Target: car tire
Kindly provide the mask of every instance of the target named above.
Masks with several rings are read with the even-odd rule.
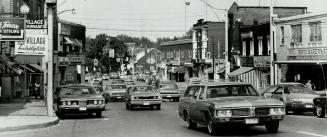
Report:
[[[211,120],[213,119],[209,119],[207,122],[207,126],[206,124],[209,133],[210,135],[215,136],[217,133],[217,125]]]
[[[134,105],[133,107],[130,103],[129,105],[129,109],[132,110],[134,110]]]
[[[175,98],[174,97],[173,102],[179,102],[179,98]]]
[[[186,120],[188,129],[195,129],[197,127],[197,123],[192,121],[186,112],[185,114],[184,112],[184,116]]]
[[[325,117],[326,109],[324,105],[318,104],[315,108],[315,110],[317,117],[322,118],[324,118]]]
[[[64,113],[56,111],[55,113],[59,119],[63,119],[65,115],[64,114]]]
[[[126,105],[126,109],[129,110],[130,109],[128,104],[124,104]]]
[[[266,131],[269,133],[277,133],[278,131],[279,126],[279,122],[277,121],[273,121],[275,122],[270,122],[266,124],[265,125]]]
[[[157,105],[156,104],[156,109],[159,110],[161,109],[161,104]]]
[[[102,117],[102,113],[103,112],[100,111],[96,112],[96,116],[97,118],[101,118]]]

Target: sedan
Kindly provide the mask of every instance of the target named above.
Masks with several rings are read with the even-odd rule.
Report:
[[[175,83],[171,82],[162,82],[164,83],[160,83],[160,93],[163,99],[173,99],[174,102],[178,102],[181,95],[177,85]]]
[[[124,96],[125,98],[126,109],[134,110],[134,107],[140,106],[138,107],[143,107],[150,106],[151,108],[155,108],[154,107],[158,110],[162,109],[161,108],[162,99],[159,91],[151,86],[149,85],[133,85],[129,87],[128,88],[126,91]]]
[[[55,111],[58,117],[62,117],[67,113],[87,113],[90,115],[94,113],[96,113],[96,117],[101,117],[102,113],[105,109],[105,99],[100,95],[96,94],[96,89],[92,86],[78,84],[74,84],[72,85],[68,85],[62,86],[57,88],[54,94],[54,105]]]
[[[286,106],[286,112],[291,111],[294,113],[298,114],[302,112],[314,112],[315,115],[313,99],[317,97],[319,97],[319,95],[317,94],[312,90],[303,86],[304,85],[293,83],[280,83],[282,84],[275,85],[268,88],[264,91],[263,91],[262,95],[268,98],[274,98],[280,100],[284,102]]]
[[[126,84],[115,84],[111,85],[107,85],[105,88],[105,90],[103,94],[103,95],[107,101],[108,100],[112,101],[119,100],[124,100],[124,94],[127,88]]]

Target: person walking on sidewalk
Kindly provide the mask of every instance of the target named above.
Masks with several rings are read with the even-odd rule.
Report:
[[[36,83],[34,85],[34,94],[36,100],[39,95],[40,97],[40,84],[37,80]]]

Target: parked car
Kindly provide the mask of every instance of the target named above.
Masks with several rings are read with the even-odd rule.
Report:
[[[154,109],[155,106],[157,110],[160,110],[161,108],[162,99],[159,91],[151,86],[149,85],[145,85],[131,85],[126,91],[124,97],[125,99],[126,109],[134,110],[134,107],[141,106],[139,107],[146,106],[150,106]]]
[[[160,84],[160,93],[163,99],[173,99],[174,102],[178,102],[181,95],[177,85],[175,83],[171,82],[163,82],[161,83]]]
[[[314,112],[315,115],[315,112],[313,100],[315,98],[320,96],[317,94],[311,89],[304,87],[303,84],[291,83],[282,83],[272,86],[271,86],[264,91],[263,91],[262,95],[269,98],[274,98],[280,100],[284,102],[286,106],[286,113],[288,113],[288,111],[293,111],[293,113],[297,114],[303,112]]]
[[[124,93],[125,93],[127,88],[126,84],[114,84],[112,85],[106,85],[103,95],[104,96],[106,100],[111,101],[124,100]]]
[[[117,73],[112,72],[112,73],[109,74],[110,79],[118,79],[119,78],[119,74]]]
[[[327,104],[326,100],[327,96],[326,98],[326,94],[327,93],[323,94],[319,97],[314,98],[313,103],[314,101],[315,114],[316,112],[317,117],[322,118],[324,118],[326,113],[326,102]]]
[[[56,90],[54,94],[54,108],[56,113],[58,117],[62,117],[67,113],[86,113],[91,114],[96,113],[97,118],[102,116],[102,111],[105,110],[105,100],[102,96],[97,94],[96,90],[93,86],[77,84],[73,84],[71,85],[67,85],[56,88]]]
[[[220,126],[231,125],[236,124],[241,125],[254,126],[265,125],[267,132],[276,133],[279,127],[279,121],[283,120],[285,114],[284,112],[285,108],[283,102],[275,99],[267,99],[259,95],[255,89],[250,84],[233,82],[220,82],[218,83],[204,83],[189,85],[180,100],[178,107],[178,112],[180,117],[187,122],[188,128],[196,128],[198,124],[206,125],[208,131],[211,135],[215,135],[218,131]]]

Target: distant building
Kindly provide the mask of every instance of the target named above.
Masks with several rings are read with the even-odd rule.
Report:
[[[327,13],[321,14],[309,13],[311,14],[306,14],[281,18],[276,21],[276,33],[277,59],[276,63],[278,64],[278,81],[283,82],[291,82],[295,81],[297,82],[306,83],[309,79],[315,86],[315,90],[321,90],[326,88],[327,80],[326,82],[327,76],[326,74],[327,70],[327,28],[324,26],[327,26]]]

